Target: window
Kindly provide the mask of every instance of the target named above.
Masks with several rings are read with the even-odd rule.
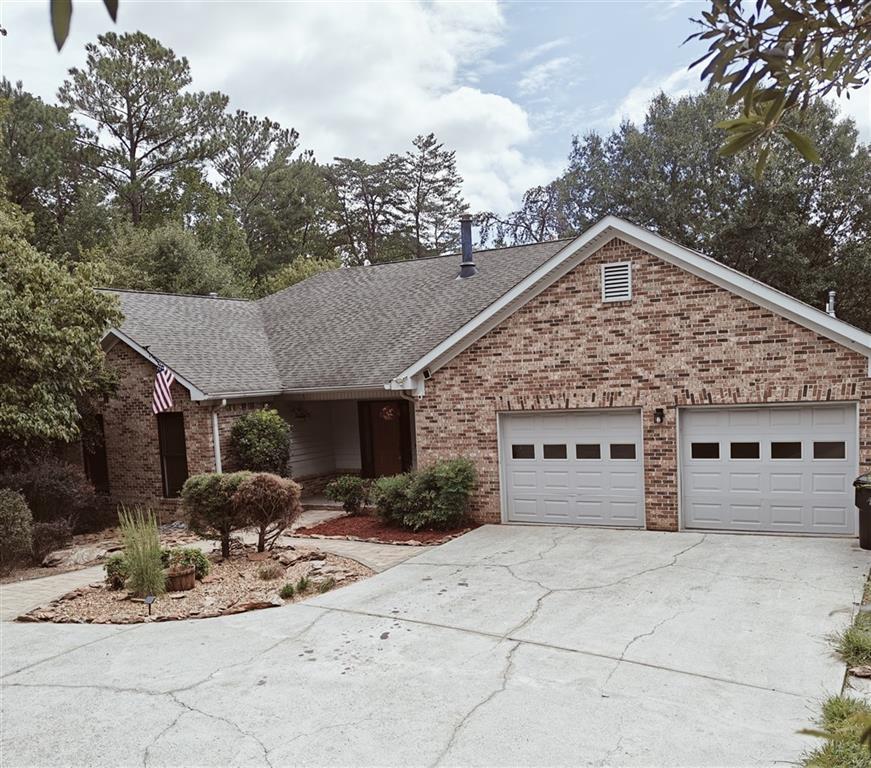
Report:
[[[720,456],[719,443],[713,442],[698,443],[694,442],[691,445],[691,455],[693,459],[719,459]]]
[[[597,460],[601,458],[601,448],[599,444],[576,444],[576,459],[590,459]]]
[[[842,441],[832,441],[830,442],[814,442],[813,447],[813,455],[814,459],[845,459],[845,443]]]
[[[801,442],[771,442],[771,459],[801,459],[802,455]]]
[[[732,442],[730,445],[730,455],[731,459],[738,459],[742,460],[751,459],[760,459],[760,444],[757,442]]]
[[[178,497],[184,483],[188,476],[188,470],[186,456],[185,431],[183,413],[162,413],[157,415],[164,497],[171,498]]]
[[[636,457],[636,450],[634,444],[610,444],[610,459],[629,459],[634,460]]]
[[[85,474],[87,478],[98,492],[109,493],[109,482],[107,458],[104,430],[104,420],[102,414],[96,414],[93,429],[88,430],[89,434],[85,436],[83,443],[83,458]]]
[[[631,299],[631,262],[620,262],[609,264],[603,264],[601,268],[602,292],[602,298],[604,302],[627,301]]]
[[[535,454],[534,445],[530,444],[512,444],[512,459],[535,459]]]
[[[567,446],[564,444],[543,444],[543,459],[567,459]]]

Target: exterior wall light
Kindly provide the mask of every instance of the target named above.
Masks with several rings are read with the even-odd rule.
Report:
[[[665,418],[665,414],[664,409],[660,408],[655,408],[653,416],[653,420],[654,424],[658,425],[663,423]]]

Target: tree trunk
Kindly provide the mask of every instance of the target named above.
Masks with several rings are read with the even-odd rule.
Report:
[[[258,552],[264,552],[265,550],[266,526],[261,526],[259,530],[257,549]]]
[[[230,556],[230,535],[229,531],[222,534],[221,541],[221,551],[223,559],[228,559]]]

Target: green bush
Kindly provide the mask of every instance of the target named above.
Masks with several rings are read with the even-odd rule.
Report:
[[[35,522],[32,531],[32,552],[34,560],[41,563],[50,552],[67,547],[72,542],[72,533],[68,521],[61,519],[51,522]]]
[[[292,480],[263,472],[251,474],[240,483],[233,497],[233,503],[238,509],[239,514],[258,528],[258,538],[257,551],[262,552],[273,547],[276,540],[292,523],[303,510],[300,502],[301,490],[300,486]]]
[[[309,579],[305,576],[301,576],[296,583],[295,588],[296,594],[301,595],[308,591],[311,585]]]
[[[372,500],[375,505],[377,514],[383,521],[391,524],[402,525],[406,515],[411,514],[414,510],[412,506],[411,490],[413,478],[412,472],[393,476],[382,477],[375,480],[372,486]]]
[[[258,568],[258,577],[262,580],[266,580],[268,581],[277,579],[284,575],[285,571],[284,567],[279,563],[275,561],[266,561]]]
[[[165,592],[165,578],[157,522],[152,511],[139,508],[130,511],[123,507],[119,512],[119,522],[124,548],[124,558],[128,569],[127,588],[140,598],[149,595],[159,596]]]
[[[279,592],[280,597],[285,600],[289,600],[293,598],[295,594],[295,589],[292,583],[287,583],[282,586]]]
[[[334,479],[325,487],[325,495],[332,500],[342,502],[344,510],[350,514],[359,514],[368,500],[369,492],[369,483],[360,477],[353,475],[345,475]]]
[[[231,429],[230,441],[232,450],[239,462],[241,468],[257,472],[266,472],[282,476],[286,474],[290,448],[290,427],[276,411],[271,409],[263,409],[248,413],[236,420]]]
[[[104,566],[106,571],[106,581],[110,588],[117,590],[123,589],[129,575],[126,559],[123,554],[118,553],[109,557]]]
[[[79,466],[50,455],[35,459],[16,471],[8,471],[0,474],[0,486],[18,491],[23,495],[31,511],[34,522],[52,523],[62,520],[67,522],[71,530],[82,531],[97,530],[114,522],[105,497],[99,496],[86,478],[83,469]]]
[[[12,568],[17,563],[28,560],[31,555],[32,515],[22,495],[15,491],[8,489],[0,489],[0,570],[6,571]]]
[[[209,473],[194,475],[187,479],[181,491],[183,509],[188,516],[189,527],[196,533],[204,537],[221,541],[222,556],[227,559],[230,555],[230,537],[232,532],[248,525],[249,521],[244,508],[233,503],[233,497],[241,484],[250,476],[250,472],[225,473]]]
[[[162,561],[164,568],[178,568],[183,569],[193,566],[195,569],[195,579],[201,580],[210,573],[211,563],[204,553],[199,549],[195,547],[186,547],[184,548],[175,548],[162,550]]]
[[[373,484],[373,498],[378,515],[386,522],[397,524],[415,531],[423,529],[448,529],[460,526],[467,516],[472,494],[476,483],[475,467],[469,459],[458,458],[438,462],[423,469],[396,476],[380,478]]]

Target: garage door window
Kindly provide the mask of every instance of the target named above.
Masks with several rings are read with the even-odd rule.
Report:
[[[758,460],[760,457],[760,446],[759,442],[732,442],[730,445],[730,458],[741,460]]]
[[[564,444],[543,444],[543,459],[567,459],[567,446]]]
[[[576,444],[576,458],[583,460],[597,460],[601,459],[601,448],[599,444]]]
[[[814,459],[845,459],[845,443],[842,441],[833,441],[831,442],[814,442]]]
[[[636,450],[634,444],[610,444],[610,459],[625,459],[634,460],[636,457]]]
[[[801,459],[802,455],[802,449],[801,442],[771,442],[771,459]]]
[[[535,459],[535,454],[534,445],[530,444],[512,444],[512,459]]]
[[[720,455],[719,447],[719,443],[699,442],[693,442],[691,445],[691,455],[693,459],[719,459]]]

